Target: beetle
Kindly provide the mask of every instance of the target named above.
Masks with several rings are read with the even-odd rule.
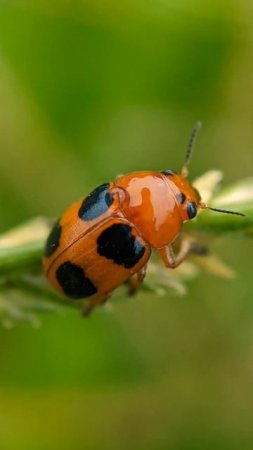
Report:
[[[188,168],[195,139],[201,125],[198,121],[192,132],[187,149],[183,167],[180,174],[170,169],[162,171],[141,171],[119,176],[114,181],[100,185],[86,197],[69,206],[61,218],[56,222],[47,239],[43,262],[45,274],[52,285],[58,292],[75,300],[87,299],[85,314],[88,315],[95,306],[103,304],[117,287],[127,281],[131,284],[130,290],[133,294],[143,282],[152,248],[159,253],[166,267],[175,268],[181,264],[189,253],[195,250],[193,241],[186,238],[182,239],[180,248],[176,255],[172,245],[179,235],[184,222],[194,218],[199,210],[208,208],[202,201],[199,193],[188,180]],[[238,212],[209,208],[215,211],[232,214],[245,215]]]

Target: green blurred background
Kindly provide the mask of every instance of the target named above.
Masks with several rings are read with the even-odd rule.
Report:
[[[188,135],[196,119],[201,119],[204,124],[192,162],[192,178],[213,167],[224,171],[227,183],[253,174],[253,8],[251,0],[215,0],[202,2],[197,0],[0,0],[0,232],[37,215],[58,216],[67,204],[80,197],[99,184],[130,170],[176,168],[181,166]],[[189,292],[184,298],[173,295],[160,298],[142,293],[134,300],[113,302],[113,311],[98,310],[90,320],[83,321],[74,310],[42,317],[42,328],[20,326],[12,330],[0,330],[0,448],[4,450],[154,449],[195,450],[253,449],[253,318],[252,241],[229,236],[212,244],[212,249],[238,272],[237,278],[229,282],[204,273],[189,285]]]

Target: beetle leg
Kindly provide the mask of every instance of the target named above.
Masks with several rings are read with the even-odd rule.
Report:
[[[94,309],[96,305],[93,302],[89,301],[82,310],[82,316],[86,318],[91,314]]]
[[[204,247],[200,247],[197,243],[192,240],[188,239],[184,239],[181,243],[181,246],[178,253],[176,254],[174,253],[173,246],[171,245],[166,246],[159,249],[158,250],[159,253],[166,267],[173,268],[175,268],[179,266],[185,259],[190,252],[196,253],[202,253],[203,255],[202,251],[200,252],[200,248],[204,250]]]
[[[88,301],[82,309],[81,312],[83,317],[86,318],[91,314],[96,307],[103,306],[106,301],[110,298],[110,295],[106,295],[99,299],[99,301],[89,300]]]
[[[136,294],[136,293],[138,289],[142,283],[146,275],[147,265],[145,265],[135,274],[129,279],[129,283],[130,285],[128,294],[131,296]]]

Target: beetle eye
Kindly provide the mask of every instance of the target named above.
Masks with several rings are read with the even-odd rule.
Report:
[[[195,202],[188,202],[186,208],[187,208],[187,212],[189,219],[193,219],[196,216],[197,212],[197,206]]]

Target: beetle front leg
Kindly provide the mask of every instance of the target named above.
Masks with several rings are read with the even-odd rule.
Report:
[[[204,254],[206,253],[206,248],[191,239],[183,239],[179,251],[176,255],[174,252],[173,247],[174,246],[170,245],[157,249],[166,267],[175,268],[179,266],[186,258],[189,253]]]

